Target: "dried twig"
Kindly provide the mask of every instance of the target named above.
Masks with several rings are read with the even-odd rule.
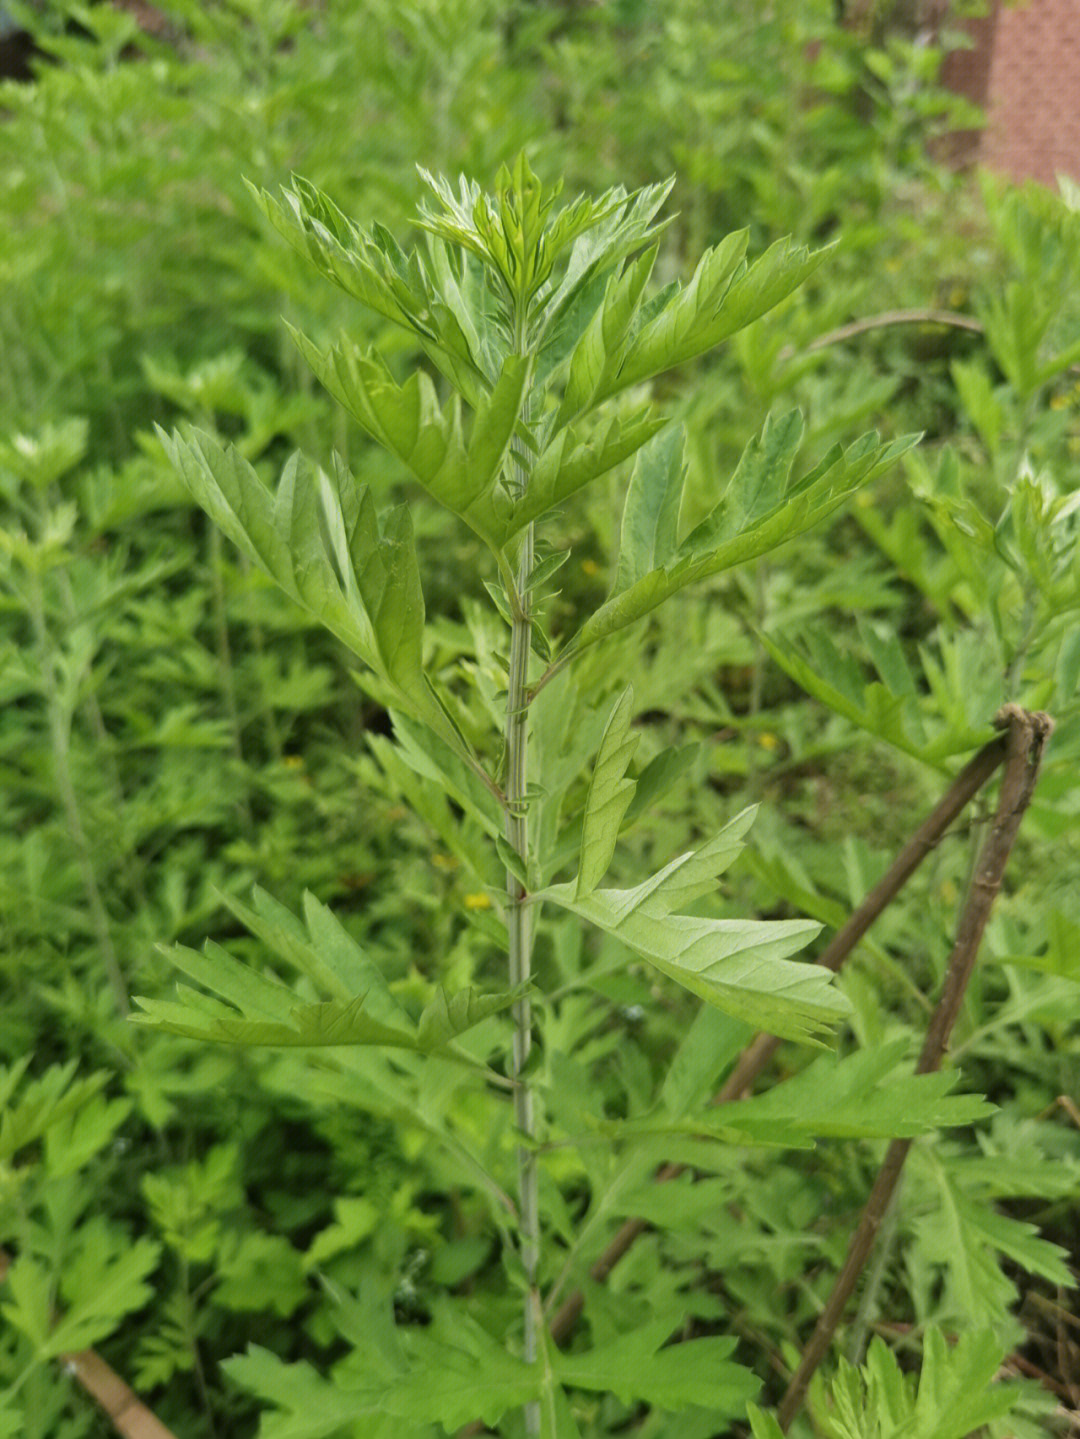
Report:
[[[979,945],[1024,813],[1032,797],[1045,743],[1053,726],[1048,716],[1007,705],[999,713],[994,724],[1006,731],[1006,763],[997,810],[958,927],[957,938],[948,962],[942,995],[929,1024],[916,1070],[920,1075],[938,1070],[974,967]],[[891,1143],[850,1245],[848,1255],[777,1413],[785,1433],[800,1408],[811,1379],[828,1349],[871,1249],[903,1168],[912,1140],[902,1138]]]
[[[792,358],[798,353],[810,353],[879,328],[910,324],[930,324],[982,333],[985,327],[975,318],[953,311],[923,308],[885,312],[843,325],[818,337],[801,347],[786,346],[779,353],[778,357],[782,362]]]

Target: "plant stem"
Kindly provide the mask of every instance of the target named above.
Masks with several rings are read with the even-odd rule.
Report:
[[[71,713],[60,692],[56,677],[54,648],[46,620],[44,595],[40,577],[34,573],[30,589],[30,618],[37,643],[46,703],[55,781],[67,823],[68,831],[75,853],[89,912],[108,980],[113,992],[118,1013],[127,1017],[131,1007],[124,975],[113,941],[111,924],[102,895],[72,773],[70,755]]]
[[[526,531],[519,558],[511,641],[506,724],[507,766],[507,805],[506,838],[511,848],[525,861],[528,853],[527,779],[528,737],[527,672],[531,641],[531,600],[525,584],[533,567],[534,533],[531,524]],[[528,1285],[524,1311],[524,1359],[531,1364],[537,1357],[539,1298],[536,1283],[539,1254],[538,1180],[535,1151],[524,1144],[517,1149],[521,1247],[521,1257]],[[510,985],[524,984],[530,977],[533,918],[523,883],[509,870],[507,880]],[[515,1004],[512,1071],[516,1128],[531,1139],[535,1133],[533,1095],[524,1074],[531,1047],[531,1006],[527,995]],[[540,1433],[540,1405],[531,1403],[525,1409],[526,1434]]]
[[[1007,731],[1007,756],[997,809],[958,928],[941,996],[925,1036],[916,1074],[934,1073],[940,1066],[974,966],[978,950],[1022,817],[1032,797],[1045,744],[1053,726],[1048,716],[1007,704],[994,720],[997,727]],[[890,1145],[851,1242],[843,1267],[778,1410],[779,1423],[785,1434],[801,1406],[812,1377],[828,1349],[887,1212],[913,1140],[899,1138]]]
[[[535,561],[535,529],[531,522],[525,530],[518,558],[516,582],[509,596],[512,616],[506,719],[506,840],[527,868],[529,839],[527,802],[529,697],[527,686],[532,632],[532,598],[528,583]],[[538,1357],[538,1338],[543,1319],[537,1282],[540,1236],[537,1156],[531,1144],[519,1144],[517,1151],[520,1251],[526,1282],[524,1309],[523,1358],[531,1365]],[[524,985],[530,978],[533,927],[536,922],[524,883],[509,868],[507,874],[507,917],[509,976],[512,987]],[[531,1141],[536,1133],[532,1090],[524,1073],[532,1046],[531,1003],[526,994],[513,1007],[514,1029],[511,1074],[514,1085],[515,1124],[520,1135]],[[528,485],[528,470],[516,442],[512,442],[510,460],[516,490],[523,496]],[[527,353],[527,305],[519,300],[515,313],[515,350],[521,355]],[[525,1404],[523,1413],[526,1436],[541,1434],[541,1410],[538,1400]],[[528,413],[528,385],[524,413]]]

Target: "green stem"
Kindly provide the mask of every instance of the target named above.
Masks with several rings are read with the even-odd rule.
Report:
[[[523,541],[518,566],[517,598],[511,639],[506,728],[507,760],[507,805],[506,838],[511,848],[525,860],[528,853],[527,779],[528,739],[527,669],[531,643],[531,599],[524,585],[534,565],[534,531],[530,524]],[[524,1313],[524,1358],[530,1363],[536,1360],[540,1306],[536,1280],[539,1257],[539,1218],[537,1161],[533,1149],[521,1144],[517,1151],[520,1219],[521,1257],[528,1284]],[[525,887],[514,873],[507,871],[509,959],[510,981],[514,987],[526,982],[530,977],[533,918]],[[532,1138],[535,1134],[533,1096],[524,1072],[532,1044],[531,1003],[526,996],[515,1004],[512,1067],[516,1127],[522,1135]],[[531,1403],[525,1410],[526,1434],[540,1433],[540,1406]]]
[[[105,906],[83,820],[70,764],[70,711],[61,697],[56,679],[54,651],[45,616],[45,599],[40,577],[36,573],[31,577],[29,611],[40,658],[51,744],[55,782],[67,822],[69,835],[74,848],[88,908],[109,982],[113,990],[118,1012],[124,1016],[130,1013],[131,1006],[123,973],[113,941],[111,925]]]
[[[519,552],[516,583],[510,595],[512,622],[506,718],[506,840],[526,865],[528,858],[528,672],[532,625],[532,596],[527,584],[535,562],[535,532],[532,523],[526,529]],[[519,1144],[517,1151],[521,1259],[527,1283],[524,1307],[523,1357],[528,1364],[537,1361],[538,1338],[543,1319],[537,1282],[540,1242],[537,1156],[531,1144]],[[536,918],[525,887],[515,873],[507,871],[507,918],[510,985],[520,986],[530,979],[533,928]],[[536,1133],[533,1094],[525,1073],[532,1043],[531,1003],[526,995],[515,1004],[511,1076],[514,1082],[515,1123],[520,1135],[531,1141]],[[541,1434],[540,1402],[526,1403],[523,1413],[526,1436]],[[526,316],[524,303],[516,306],[515,343],[519,354],[526,352]],[[516,489],[523,494],[528,484],[528,471],[516,449],[511,458]]]

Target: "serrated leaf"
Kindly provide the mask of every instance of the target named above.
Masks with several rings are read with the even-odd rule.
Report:
[[[405,1421],[439,1423],[450,1432],[477,1418],[494,1430],[507,1412],[540,1397],[543,1383],[541,1365],[527,1364],[512,1355],[459,1309],[451,1316],[440,1316],[430,1330],[413,1328],[401,1336],[410,1354],[409,1374],[386,1387],[381,1404],[388,1413]]]
[[[795,1131],[818,1137],[847,1138],[871,1138],[916,1137],[943,1127],[967,1125],[986,1118],[994,1109],[979,1095],[951,1095],[960,1076],[956,1070],[922,1075],[897,1071],[905,1062],[908,1041],[903,1039],[840,1058],[821,1056],[794,1077],[772,1087],[768,1092],[745,1100],[728,1114],[726,1108],[716,1114],[736,1125],[781,1121]]]
[[[380,357],[343,340],[324,352],[298,331],[292,330],[294,340],[321,383],[375,440],[400,460],[430,495],[465,521],[492,549],[499,550],[500,528],[494,494],[519,420],[528,366],[523,356],[506,356],[494,387],[479,398],[467,441],[463,431],[460,407],[455,396],[442,408],[431,380],[423,371],[416,371],[400,386]]]
[[[358,485],[336,456],[332,474],[317,468],[296,454],[285,465],[276,493],[270,490],[234,448],[224,448],[211,436],[192,430],[188,439],[158,431],[162,445],[192,495],[234,544],[255,564],[371,668],[389,688],[400,708],[423,722],[458,753],[471,760],[467,746],[438,701],[424,673],[422,663],[424,604],[408,509],[402,506],[386,515],[381,530],[368,487]]]
[[[507,511],[500,531],[504,543],[566,499],[634,454],[670,423],[665,418],[650,415],[646,406],[626,417],[608,415],[592,430],[583,434],[573,427],[561,430],[540,456],[532,470],[526,494]]]
[[[248,188],[263,213],[296,251],[310,260],[322,274],[371,309],[410,332],[439,369],[450,377],[458,390],[473,404],[489,386],[481,360],[471,352],[468,335],[459,323],[441,330],[433,322],[440,303],[419,252],[405,253],[385,228],[377,225],[367,231],[346,216],[315,186],[294,174],[290,188],[282,190],[280,199],[249,184]]]
[[[51,1277],[45,1266],[28,1254],[19,1254],[9,1267],[4,1281],[11,1298],[4,1301],[0,1308],[5,1320],[27,1336],[37,1352],[43,1352],[47,1345],[52,1322],[53,1291]]]
[[[505,816],[493,793],[482,781],[473,767],[462,762],[458,754],[407,717],[391,711],[395,741],[395,753],[416,774],[440,788],[493,838],[503,833]]]
[[[768,311],[799,287],[822,263],[828,250],[811,252],[789,240],[780,240],[749,266],[742,259],[747,243],[746,230],[728,236],[715,248],[705,252],[686,288],[673,287],[660,309],[643,326],[630,345],[620,370],[597,395],[602,399],[619,390],[637,384],[708,351]]]
[[[639,451],[627,492],[623,513],[617,573],[614,586],[615,593],[628,589],[647,574],[667,564],[677,549],[679,514],[686,471],[683,451],[685,435],[680,425],[658,434]]]
[[[76,1080],[77,1061],[51,1066],[41,1075],[28,1079],[24,1077],[32,1056],[28,1054],[8,1066],[0,1066],[0,1163],[7,1163],[22,1149],[41,1140],[53,1126],[73,1118],[94,1098],[107,1082],[108,1076],[103,1071]]]
[[[575,898],[580,900],[592,892],[606,872],[615,849],[622,820],[635,791],[635,782],[624,777],[640,741],[640,735],[630,733],[634,692],[632,686],[627,686],[612,709],[595,763],[585,807],[578,876],[575,889]]]
[[[804,424],[800,411],[795,409],[780,417],[769,415],[760,435],[751,440],[744,450],[721,501],[714,510],[689,536],[684,547],[689,552],[712,549],[752,528],[781,505],[788,491],[792,465],[803,440]]]
[[[366,1433],[377,1439],[392,1432],[379,1418],[379,1388],[373,1384],[365,1388],[346,1388],[322,1378],[308,1361],[285,1364],[278,1357],[254,1344],[249,1344],[245,1353],[223,1360],[222,1367],[233,1381],[277,1408],[263,1415],[261,1429],[264,1439],[330,1439],[348,1425],[363,1421]]]
[[[525,984],[508,991],[496,993],[483,993],[471,987],[451,994],[441,987],[437,989],[435,996],[422,1012],[418,1026],[417,1042],[420,1049],[426,1051],[438,1049],[492,1015],[504,1011],[519,1000],[530,988]]]
[[[125,1316],[144,1307],[154,1292],[146,1280],[157,1265],[162,1247],[145,1237],[126,1243],[117,1236],[106,1236],[103,1224],[97,1244],[91,1231],[84,1234],[89,1253],[80,1256],[80,1281],[71,1305],[52,1331],[40,1352],[45,1356],[55,1356],[87,1348],[112,1334]]]
[[[617,374],[657,253],[655,245],[613,275],[608,282],[603,298],[570,354],[567,362],[567,379],[555,426],[558,430],[595,404],[595,396]]]
[[[614,1394],[624,1404],[643,1402],[675,1413],[692,1405],[712,1409],[718,1417],[742,1416],[747,1402],[760,1390],[760,1380],[744,1367],[727,1361],[737,1341],[726,1337],[696,1339],[661,1347],[672,1331],[668,1319],[646,1324],[584,1354],[552,1356],[552,1369],[563,1385]]]
[[[586,621],[572,643],[578,651],[641,618],[679,591],[696,582],[771,551],[817,524],[842,504],[853,491],[887,469],[918,439],[914,435],[882,445],[874,434],[864,436],[845,451],[837,448],[772,511],[750,523],[749,528],[712,546],[707,525],[694,530],[668,564],[648,572],[626,590],[612,596]]]
[[[364,1011],[365,995],[358,996],[350,1002],[332,1001],[307,1005],[293,1005],[288,1023],[247,1019],[237,1014],[207,1011],[192,991],[184,996],[188,1003],[178,1003],[134,997],[144,1013],[131,1015],[132,1022],[147,1024],[179,1036],[243,1047],[327,1047],[351,1045],[365,1045],[416,1049],[416,1036],[412,1031],[384,1025]]]
[[[704,892],[713,876],[739,849],[741,837],[753,816],[749,810],[701,850],[681,857],[644,883],[632,890],[598,890],[578,901],[573,884],[551,886],[538,895],[579,915],[617,938],[675,981],[709,1003],[761,1030],[810,1042],[849,1012],[847,1000],[828,985],[832,975],[809,965],[788,962],[786,956],[804,947],[821,929],[814,921],[714,920],[670,913],[673,905]]]
[[[838,1373],[832,1382],[829,1403],[825,1399],[825,1385],[817,1378],[810,1392],[815,1426],[828,1439],[964,1439],[1009,1413],[1023,1393],[1020,1386],[995,1382],[1005,1352],[990,1330],[965,1332],[950,1346],[935,1326],[926,1330],[917,1394],[880,1335],[873,1337],[861,1372],[842,1359]],[[768,1427],[754,1428],[755,1439],[772,1434]]]

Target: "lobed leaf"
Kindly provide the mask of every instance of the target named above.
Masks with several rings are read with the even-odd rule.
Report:
[[[693,854],[685,854],[643,884],[631,890],[597,890],[579,900],[574,883],[551,886],[536,895],[577,914],[614,936],[673,980],[716,1007],[758,1029],[809,1042],[850,1012],[847,1000],[830,986],[831,974],[814,966],[788,962],[786,956],[804,947],[821,929],[817,922],[800,920],[780,921],[715,920],[671,913],[673,906],[706,891],[714,874],[734,857],[754,812],[748,811],[737,817],[718,837]]]
[[[790,240],[780,240],[749,266],[743,259],[748,238],[746,230],[730,235],[703,255],[690,282],[684,288],[676,286],[665,292],[655,314],[651,315],[631,343],[619,372],[596,395],[600,400],[705,353],[776,306],[802,284],[823,262],[828,250],[812,252]]]
[[[837,445],[820,465],[793,488],[789,496],[764,515],[751,519],[746,529],[716,542],[709,519],[690,534],[669,563],[649,571],[624,591],[613,594],[584,624],[573,642],[579,650],[636,621],[685,587],[770,551],[812,527],[842,504],[853,491],[883,472],[918,439],[915,435],[882,444],[875,434],[867,434],[844,451]]]
[[[611,1392],[625,1405],[643,1402],[668,1411],[680,1411],[692,1405],[712,1410],[717,1418],[742,1416],[747,1402],[759,1392],[761,1382],[750,1370],[728,1360],[736,1345],[735,1339],[721,1336],[689,1340],[662,1347],[671,1332],[671,1321],[659,1318],[582,1354],[552,1356],[552,1367],[559,1381],[572,1387],[601,1392]]]
[[[380,528],[369,489],[356,483],[337,457],[331,475],[297,454],[286,463],[276,492],[270,490],[237,451],[200,432],[169,436],[159,429],[160,441],[191,494],[229,538],[256,565],[382,678],[400,708],[425,724],[460,755],[473,762],[468,746],[439,702],[422,668],[424,604],[409,514],[404,505],[388,513]]]
[[[667,420],[650,415],[648,405],[627,417],[609,416],[585,439],[572,427],[560,431],[539,457],[531,471],[527,491],[506,513],[500,532],[503,543],[572,495],[634,454],[668,424]]]

